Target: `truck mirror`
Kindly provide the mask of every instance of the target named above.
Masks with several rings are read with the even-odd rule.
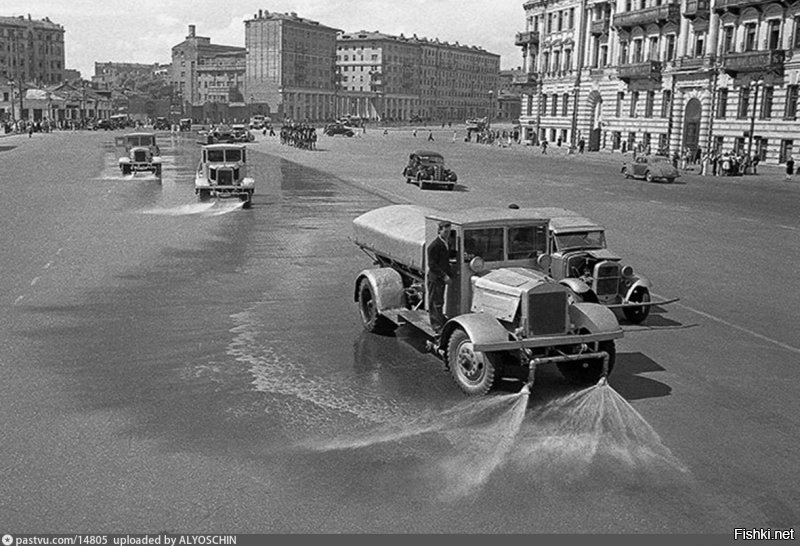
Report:
[[[542,254],[538,256],[537,261],[538,266],[545,272],[549,271],[551,263],[551,259],[550,255],[546,254]]]

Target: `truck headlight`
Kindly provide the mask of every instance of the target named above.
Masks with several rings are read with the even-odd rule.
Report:
[[[621,275],[626,278],[632,278],[634,274],[634,270],[632,266],[628,265],[622,267],[621,271]]]

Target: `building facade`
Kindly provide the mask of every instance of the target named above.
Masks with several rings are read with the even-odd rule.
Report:
[[[335,116],[335,96],[336,38],[338,30],[301,17],[294,13],[277,13],[261,10],[250,19],[245,21],[246,67],[245,72],[245,98],[253,113],[262,113],[279,120],[286,118],[299,121],[331,119]]]
[[[764,162],[779,163],[800,150],[800,132],[797,115],[800,57],[792,54],[800,49],[800,2],[760,0],[532,0],[524,4],[526,30],[517,34],[515,43],[522,48],[525,71],[514,79],[523,94],[521,122],[527,139],[572,142],[584,138],[590,150],[626,151],[633,149],[692,154],[709,150],[757,154]]]
[[[500,57],[477,47],[441,42],[437,39],[388,35],[377,32],[340,33],[337,46],[337,81],[341,94],[339,105],[343,113],[374,119],[397,120],[423,119],[454,120],[487,115],[493,104],[493,97],[498,84]]]
[[[212,44],[210,38],[196,35],[196,25],[189,25],[189,32],[184,41],[172,48],[171,81],[175,93],[182,106],[183,115],[199,119],[211,118],[215,122],[227,117],[229,112],[227,105],[242,100],[243,94],[245,48],[234,46]]]
[[[170,77],[170,65],[130,63],[108,62],[95,62],[94,73],[91,79],[93,87],[101,89],[124,88],[136,88],[138,83],[160,78],[169,81]]]

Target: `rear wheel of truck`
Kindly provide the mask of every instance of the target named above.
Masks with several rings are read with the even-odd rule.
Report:
[[[575,384],[582,385],[594,384],[600,379],[603,373],[603,359],[592,359],[590,360],[557,363],[557,367],[562,376],[570,382]],[[609,356],[608,375],[610,375],[614,365],[616,352],[615,351],[615,344],[613,340],[606,341],[589,344],[592,352],[599,351],[603,351],[607,352]]]
[[[387,320],[379,314],[374,293],[371,285],[368,279],[365,278],[361,280],[358,289],[358,304],[363,326],[367,332],[380,334],[388,332]]]
[[[490,390],[494,382],[496,373],[495,356],[488,353],[479,352],[474,350],[472,341],[467,333],[463,329],[458,329],[453,332],[448,343],[447,354],[447,361],[450,372],[456,383],[463,392],[470,395],[484,395]]]

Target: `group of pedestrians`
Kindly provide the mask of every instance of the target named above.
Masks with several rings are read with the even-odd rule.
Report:
[[[280,131],[280,143],[296,147],[301,149],[312,150],[316,150],[317,134],[315,128],[305,123],[290,123],[283,124]]]

